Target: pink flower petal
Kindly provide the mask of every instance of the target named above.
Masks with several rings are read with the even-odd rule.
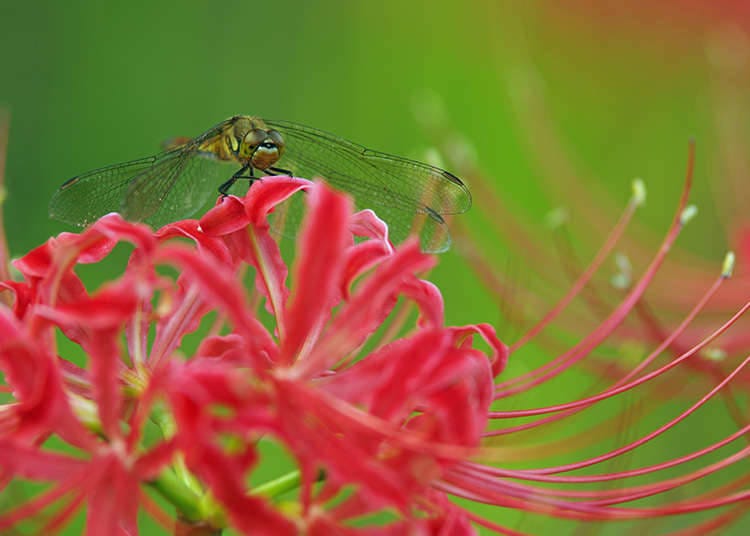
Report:
[[[439,289],[433,284],[428,281],[419,279],[415,277],[409,278],[407,276],[402,287],[402,291],[404,295],[417,303],[420,312],[419,327],[438,327],[443,325],[444,321],[444,304]]]
[[[255,228],[268,227],[267,216],[273,209],[277,205],[281,203],[299,191],[309,188],[311,183],[304,179],[282,176],[259,180],[249,189],[244,201],[247,215]]]
[[[20,444],[4,438],[0,440],[0,466],[4,471],[26,479],[45,482],[61,482],[78,475],[85,469],[87,461],[65,455],[44,451],[35,446]]]
[[[338,295],[338,285],[343,267],[345,248],[350,239],[347,222],[351,214],[351,202],[342,196],[336,194],[324,183],[316,183],[308,192],[308,211],[299,240],[299,244],[294,276],[295,286],[291,302],[284,312],[287,330],[281,344],[281,364],[290,364],[295,360],[296,355],[311,337],[315,336],[319,327],[325,322]]]
[[[391,253],[393,249],[388,238],[388,228],[384,221],[379,218],[372,210],[368,209],[354,213],[349,224],[349,229],[355,236],[370,238],[382,244],[384,248],[388,250],[388,253]]]
[[[350,288],[356,278],[360,276],[366,271],[374,266],[393,251],[389,244],[374,240],[370,240],[355,245],[349,248],[346,252],[339,291],[342,297],[347,301],[350,297]]]
[[[216,206],[207,212],[199,221],[200,229],[209,236],[216,236],[225,235],[236,231],[245,228],[250,221],[250,219],[246,214],[243,200],[235,196],[226,196],[218,200]]]
[[[185,247],[170,245],[161,248],[157,257],[162,261],[180,267],[184,275],[189,276],[192,282],[200,287],[203,299],[228,315],[236,330],[245,340],[251,350],[248,356],[258,368],[265,369],[269,359],[275,360],[277,351],[274,343],[262,325],[248,309],[244,289],[231,271],[212,257],[200,256]]]
[[[219,260],[228,264],[232,262],[232,257],[224,241],[218,238],[211,236],[200,227],[198,220],[185,220],[163,226],[156,234],[157,238],[162,242],[174,237],[183,237],[190,238],[198,247],[200,252],[204,252],[212,254]]]
[[[86,524],[86,535],[90,536],[107,535],[132,536],[137,534],[137,512],[141,493],[138,479],[127,471],[114,456],[98,460],[96,466],[90,468],[90,489],[88,501]]]
[[[414,241],[408,241],[395,254],[382,262],[373,275],[360,285],[350,301],[341,309],[310,357],[301,366],[299,373],[315,374],[328,368],[357,347],[380,326],[395,304],[397,296],[403,285],[404,278],[413,276],[415,272],[426,270],[434,264],[434,258],[421,253],[418,244]]]

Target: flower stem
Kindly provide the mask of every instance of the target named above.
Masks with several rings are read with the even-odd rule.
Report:
[[[204,518],[203,508],[201,506],[202,501],[200,496],[183,483],[174,473],[170,468],[161,472],[155,480],[149,482],[149,486],[155,490],[171,504],[174,506],[179,513],[181,519],[188,521],[198,521]]]
[[[281,477],[258,486],[253,490],[253,494],[257,495],[261,495],[267,498],[271,499],[299,487],[301,480],[301,475],[299,471],[293,471]]]
[[[174,533],[175,536],[220,536],[224,530],[218,529],[204,522],[193,522],[179,517],[175,524]]]

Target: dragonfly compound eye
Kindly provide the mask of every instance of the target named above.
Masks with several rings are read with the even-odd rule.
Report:
[[[277,141],[277,137],[272,136],[270,132],[258,129],[254,129],[244,138],[249,148],[253,149],[250,155],[252,165],[257,169],[264,170],[273,166],[279,159],[281,155],[281,148]]]
[[[274,130],[268,130],[266,133],[267,137],[266,141],[273,143],[276,147],[278,151],[279,158],[283,155],[286,145],[284,140],[282,136],[278,131]]]
[[[254,129],[247,132],[242,141],[239,152],[239,157],[248,159],[253,157],[260,144],[265,140],[266,136],[265,131],[258,129]]]

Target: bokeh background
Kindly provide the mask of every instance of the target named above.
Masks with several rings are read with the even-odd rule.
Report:
[[[629,198],[632,178],[641,176],[648,187],[648,203],[640,212],[634,238],[647,252],[666,229],[681,190],[690,139],[697,143],[696,182],[692,198],[701,214],[680,239],[678,261],[718,268],[725,251],[742,243],[742,209],[750,199],[745,164],[748,147],[748,13],[742,2],[650,2],[507,2],[490,0],[349,2],[338,0],[256,2],[248,0],[104,3],[0,0],[0,103],[12,111],[6,177],[5,227],[12,255],[20,255],[67,227],[47,218],[47,203],[54,190],[67,178],[93,168],[154,153],[162,141],[175,136],[194,136],[229,115],[244,113],[308,124],[379,150],[419,158],[438,144],[450,170],[479,169],[465,180],[483,181],[501,208],[535,230],[533,247],[555,251],[553,233],[544,233],[548,213],[563,207],[582,259],[588,258]],[[488,214],[477,210],[461,217],[454,249],[443,256],[433,278],[445,294],[447,319],[450,323],[491,322],[509,339],[523,329],[508,322],[509,310],[470,273],[461,236],[466,231],[508,285],[535,285],[535,267],[526,265],[523,248],[488,225]],[[521,517],[512,521],[519,530],[537,529]],[[662,293],[691,293],[690,289],[662,286]]]

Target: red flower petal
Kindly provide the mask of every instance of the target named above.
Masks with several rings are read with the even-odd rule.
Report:
[[[347,301],[350,297],[350,288],[355,279],[374,266],[385,257],[392,254],[392,249],[389,244],[374,240],[370,240],[355,245],[349,248],[346,252],[339,291],[342,297]]]
[[[488,324],[483,323],[469,326],[448,328],[460,337],[464,337],[475,333],[480,335],[489,345],[493,351],[490,356],[490,360],[493,377],[497,377],[506,367],[509,356],[509,350],[508,346],[498,339],[494,327]],[[471,344],[470,338],[466,342],[466,344]]]
[[[228,315],[237,333],[243,337],[251,350],[248,357],[259,369],[265,370],[268,360],[275,360],[277,352],[275,344],[261,324],[248,309],[242,286],[227,267],[211,257],[201,256],[189,249],[180,246],[170,245],[160,249],[157,257],[163,262],[169,263],[180,267],[184,275],[200,288],[204,300]]]
[[[286,332],[281,344],[281,364],[290,364],[306,342],[326,320],[333,305],[338,296],[338,286],[343,268],[345,248],[351,237],[347,228],[347,223],[351,213],[351,201],[335,193],[324,183],[318,183],[308,191],[308,211],[299,240],[298,253],[294,271],[295,289],[290,304],[284,311],[284,321]]]
[[[268,227],[267,216],[273,209],[277,205],[281,203],[299,191],[308,189],[312,183],[304,179],[289,177],[272,177],[271,180],[262,179],[258,181],[249,189],[244,201],[247,215],[254,227]]]
[[[18,404],[12,406],[12,411],[17,418],[12,429],[4,431],[6,436],[25,441],[33,441],[54,432],[58,433],[67,441],[79,446],[91,444],[92,439],[72,413],[55,358],[46,348],[42,347],[35,341],[29,340],[26,335],[8,314],[6,310],[0,309],[0,367],[5,375],[6,382],[12,389]]]
[[[229,264],[232,262],[232,258],[224,241],[218,238],[211,236],[200,227],[198,220],[185,220],[163,226],[156,234],[157,238],[162,241],[175,237],[183,237],[190,238],[198,247],[200,252],[206,252],[213,255],[222,262]]]
[[[250,222],[250,218],[246,215],[245,206],[242,199],[235,196],[226,196],[217,200],[217,204],[202,217],[199,222],[201,230],[209,236],[216,236],[225,235],[245,228]]]
[[[326,369],[363,343],[365,339],[380,326],[394,305],[406,277],[413,277],[414,273],[430,268],[434,263],[434,258],[421,253],[417,241],[409,241],[383,262],[377,269],[374,274],[361,284],[352,298],[340,311],[326,331],[326,334],[316,346],[313,355],[298,366],[298,373],[309,375],[316,374]]]
[[[65,455],[44,451],[35,446],[31,446],[5,439],[0,439],[0,466],[6,472],[30,480],[49,482],[61,482],[82,473],[88,462]]]
[[[371,238],[380,243],[391,253],[393,250],[388,238],[388,228],[384,221],[379,218],[372,210],[366,209],[355,213],[352,217],[349,226],[349,230],[356,236]]]
[[[406,278],[402,287],[402,291],[405,296],[416,302],[421,314],[417,324],[421,327],[435,327],[442,326],[444,321],[444,304],[439,289],[433,284],[428,281],[414,277],[410,278]]]
[[[137,534],[137,516],[140,494],[141,493],[138,479],[126,470],[117,458],[110,456],[99,461],[96,467],[90,469],[91,488],[88,499],[86,526],[86,534],[91,536],[112,535],[128,536]]]

